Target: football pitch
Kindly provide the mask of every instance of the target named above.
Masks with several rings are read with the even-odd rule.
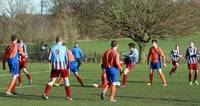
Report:
[[[84,64],[81,66],[80,73],[86,86],[87,87],[81,87],[71,72],[69,77],[70,79],[73,101],[66,101],[65,97],[65,93],[64,86],[56,87],[54,86],[51,90],[49,94],[49,100],[43,100],[42,97],[44,88],[49,79],[49,72],[48,63],[28,63],[28,69],[32,74],[33,84],[29,86],[26,78],[23,73],[23,86],[17,86],[17,91],[19,95],[12,97],[5,96],[6,88],[7,90],[7,85],[10,79],[9,72],[1,70],[0,73],[0,105],[3,106],[67,106],[65,105],[72,106],[100,106],[104,105],[127,106],[192,106],[200,106],[200,86],[195,86],[197,85],[190,86],[188,82],[188,72],[186,64],[181,64],[177,71],[175,76],[169,76],[169,72],[171,65],[169,64],[164,70],[165,75],[168,82],[168,87],[162,87],[162,83],[159,79],[158,75],[155,71],[154,77],[154,81],[152,86],[147,86],[146,84],[148,80],[148,66],[145,64],[137,64],[133,71],[130,72],[128,78],[127,88],[118,88],[116,92],[116,99],[119,100],[115,103],[110,103],[108,100],[110,96],[106,96],[106,100],[102,101],[100,98],[100,93],[101,89],[92,87],[92,83],[101,83],[101,75],[100,64]],[[106,94],[109,95],[109,92]]]

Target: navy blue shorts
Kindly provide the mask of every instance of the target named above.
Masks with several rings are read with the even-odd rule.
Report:
[[[81,64],[82,59],[80,58],[75,58],[75,59],[78,64],[79,67]]]
[[[158,69],[156,70],[161,69],[161,63],[159,62],[155,63],[151,62],[150,64],[150,68],[153,69]]]
[[[109,67],[111,68],[107,67],[106,70],[107,80],[108,78],[109,83],[111,83],[112,84],[117,82],[118,80],[118,69],[115,67]]]

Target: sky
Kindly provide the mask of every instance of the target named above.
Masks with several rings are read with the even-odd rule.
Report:
[[[41,0],[31,0],[31,1],[33,4],[35,8],[35,11],[39,13],[41,13]],[[47,9],[44,8],[44,12],[46,10],[47,12]],[[43,0],[44,2],[48,0]]]
[[[40,12],[41,10],[41,0],[31,0],[36,10],[36,12]]]
[[[30,0],[30,2],[32,5],[31,4],[33,12],[34,13],[36,14],[41,13],[41,0]],[[7,8],[8,8],[7,0],[0,0],[0,15],[4,13],[8,14],[5,12],[8,12],[4,9]],[[44,8],[44,14],[45,12],[46,11],[48,10]],[[16,0],[12,0],[14,1]],[[43,0],[45,1],[47,0]]]

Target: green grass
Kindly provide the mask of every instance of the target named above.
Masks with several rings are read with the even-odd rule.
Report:
[[[200,105],[200,97],[199,99],[200,91],[199,93],[200,86],[189,86],[188,81],[188,73],[187,69],[186,64],[181,64],[177,71],[176,75],[173,77],[169,77],[168,73],[171,66],[169,63],[167,68],[164,68],[164,72],[168,83],[168,87],[162,87],[162,84],[158,77],[157,73],[155,73],[154,80],[154,85],[150,87],[145,85],[148,80],[148,66],[143,64],[138,64],[133,71],[129,72],[128,86],[124,89],[118,88],[116,94],[116,98],[119,102],[113,103],[108,102],[108,96],[105,101],[100,100],[99,94],[101,90],[100,88],[86,87],[80,87],[73,75],[74,74],[70,74],[70,81],[71,85],[72,93],[74,100],[69,102],[65,100],[65,92],[63,86],[59,87],[53,87],[50,92],[49,96],[49,100],[46,101],[41,98],[45,85],[49,81],[49,76],[48,67],[48,63],[29,63],[28,66],[28,70],[32,73],[33,81],[33,86],[28,86],[27,80],[23,74],[23,79],[24,85],[22,85],[27,87],[22,88],[18,87],[17,90],[19,95],[15,97],[6,97],[4,93],[6,92],[7,85],[9,81],[9,75],[8,71],[0,71],[0,105],[3,106],[37,106],[64,106],[68,105],[77,106],[101,106],[105,105],[126,106],[192,106],[196,106]],[[80,73],[83,79],[85,84],[89,86],[94,82],[100,83],[101,71],[98,64],[82,64]]]
[[[63,106],[67,105],[80,106],[97,106],[102,105],[131,106],[149,106],[175,106],[179,105],[184,106],[194,105],[193,106],[200,105],[200,91],[199,93],[200,86],[189,86],[188,81],[188,73],[187,69],[186,64],[181,64],[177,72],[175,77],[170,77],[168,75],[171,65],[164,69],[165,75],[169,85],[165,88],[162,87],[162,84],[158,77],[158,76],[155,72],[154,81],[154,85],[150,87],[146,86],[146,82],[148,81],[148,66],[143,64],[138,64],[133,71],[129,72],[128,87],[125,89],[117,89],[116,95],[117,103],[111,103],[107,101],[101,101],[99,95],[101,89],[97,88],[89,87],[80,87],[76,80],[72,74],[70,74],[70,78],[72,93],[74,101],[68,102],[65,99],[65,94],[64,87],[53,87],[50,92],[48,101],[42,100],[41,96],[43,93],[44,88],[49,79],[48,67],[48,63],[29,63],[28,66],[28,70],[32,73],[33,81],[33,85],[29,87],[25,76],[23,76],[24,88],[17,87],[17,90],[20,95],[16,97],[6,97],[4,93],[6,92],[7,85],[10,79],[8,71],[0,71],[0,105],[9,106],[13,105],[18,106],[56,106],[54,105]],[[169,54],[170,50],[174,47],[175,44],[179,44],[182,54],[185,54],[185,50],[191,40],[195,41],[197,46],[200,46],[200,42],[199,41],[200,35],[190,35],[190,36],[175,38],[170,38],[163,40],[159,40],[159,46],[164,49],[165,54]],[[83,64],[80,73],[86,85],[90,86],[94,82],[100,83],[101,70],[100,69],[99,64]],[[81,47],[85,53],[94,53],[92,52],[102,53],[106,49],[110,47],[110,40],[95,40],[91,41],[79,41]],[[119,51],[128,52],[127,44],[133,40],[127,39],[118,39],[119,43]],[[149,42],[144,52],[147,52],[151,45]],[[0,64],[0,68],[2,67]]]
[[[180,45],[180,51],[184,54],[189,44],[189,41],[195,41],[197,47],[200,47],[200,42],[199,37],[200,39],[200,34],[196,34],[194,35],[190,35],[182,37],[175,37],[167,38],[163,40],[158,40],[159,45],[163,50],[166,54],[169,54],[172,48],[174,48],[175,45],[178,44]],[[80,46],[86,54],[87,53],[92,53],[96,52],[101,54],[101,53],[105,51],[105,49],[109,48],[111,40],[110,39],[108,40],[100,40],[84,41],[80,41]],[[134,42],[130,39],[117,39],[119,42],[119,51],[121,51],[128,52],[128,43],[130,42]],[[144,52],[147,53],[150,46],[151,46],[151,42],[149,42],[146,47]]]

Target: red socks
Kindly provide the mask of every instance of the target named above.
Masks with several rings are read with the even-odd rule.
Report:
[[[76,76],[76,78],[81,85],[82,87],[83,85],[83,83],[81,78],[79,77],[81,76]]]
[[[22,79],[21,74],[19,74],[18,79],[19,83],[21,84],[22,83]],[[31,75],[29,74],[25,74],[28,80],[30,81],[31,79]]]
[[[31,80],[31,76],[30,73],[28,74],[26,74],[27,79],[30,80]]]
[[[48,95],[48,94],[52,86],[51,87],[48,83],[45,88],[45,91],[44,92],[47,97]]]
[[[71,95],[70,86],[65,86],[66,95],[67,97],[71,97]],[[48,83],[45,88],[44,94],[47,96],[48,96],[48,94],[52,86],[51,87]]]
[[[19,74],[18,77],[19,84],[23,83],[22,82],[21,74]]]
[[[66,95],[67,97],[71,97],[71,95],[70,86],[65,86]]]
[[[175,73],[175,72],[177,68],[177,67],[176,65],[173,69],[173,73]]]
[[[174,74],[177,68],[177,66],[173,66],[173,67],[170,72],[170,76],[173,72]]]
[[[194,81],[196,81],[198,77],[198,74],[196,70],[195,69],[194,77]],[[189,76],[189,81],[192,81],[192,71],[190,69]]]
[[[127,75],[123,75],[122,83],[125,87],[128,77]]]
[[[152,83],[153,77],[153,73],[149,73],[149,79],[150,83]]]
[[[197,79],[198,75],[197,71],[195,71],[194,80],[195,82]]]

